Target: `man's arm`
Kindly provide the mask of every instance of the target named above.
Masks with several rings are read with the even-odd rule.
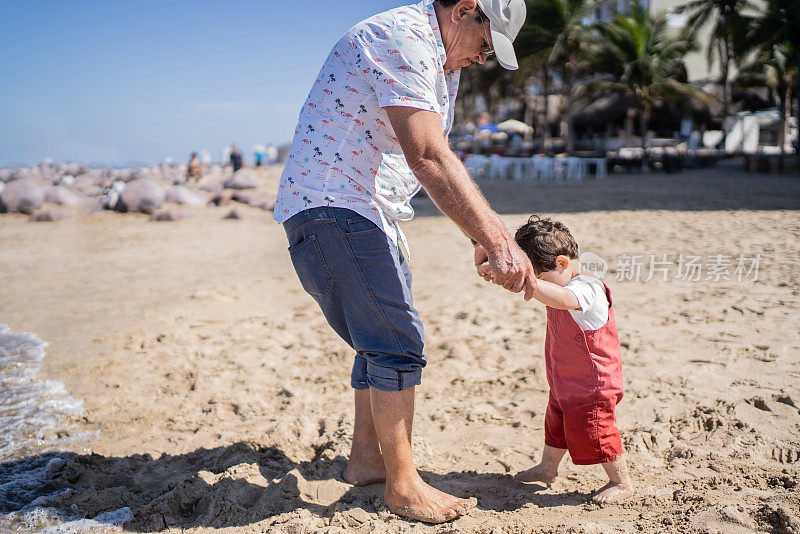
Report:
[[[537,280],[536,289],[533,298],[552,308],[568,310],[581,309],[580,303],[574,293],[566,288],[544,280]],[[488,281],[492,281],[492,274],[490,269],[487,264],[478,264],[476,259],[476,264],[478,275]],[[479,244],[475,249],[480,249]],[[478,253],[476,251],[476,258]]]
[[[408,107],[391,106],[385,108],[410,168],[440,210],[460,227],[463,232],[483,246],[487,253],[487,258],[494,282],[513,292],[525,291],[525,297],[528,301],[536,291],[536,280],[529,259],[517,245],[497,215],[491,208],[457,156],[453,153],[442,134],[440,116],[436,113]]]

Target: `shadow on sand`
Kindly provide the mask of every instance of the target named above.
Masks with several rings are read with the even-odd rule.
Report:
[[[201,449],[180,455],[109,457],[95,454],[49,453],[0,464],[0,513],[6,514],[20,510],[27,511],[36,506],[46,506],[90,517],[129,506],[135,517],[124,526],[127,531],[153,532],[169,528],[211,527],[220,528],[254,524],[285,513],[307,510],[304,516],[314,524],[324,522],[348,527],[377,518],[382,509],[383,484],[360,487],[347,485],[340,476],[346,461],[340,456],[295,462],[280,449],[240,442],[224,447]],[[478,497],[478,509],[498,511],[515,510],[529,503],[541,507],[577,505],[587,502],[589,495],[574,492],[558,494],[537,492],[541,486],[517,484],[509,475],[469,472],[453,472],[445,474],[422,472],[423,478],[435,487],[462,497]],[[14,485],[15,476],[18,481],[28,477],[28,483]],[[359,514],[347,514],[358,508]]]

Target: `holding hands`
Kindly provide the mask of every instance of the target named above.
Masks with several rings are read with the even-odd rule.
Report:
[[[511,292],[518,293],[524,290],[524,300],[530,300],[537,291],[537,280],[530,261],[527,256],[513,240],[503,243],[489,251],[479,244],[474,244],[474,261],[478,275],[485,279],[503,287]]]

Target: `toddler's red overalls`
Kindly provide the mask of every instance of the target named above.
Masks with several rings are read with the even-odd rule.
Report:
[[[623,398],[623,386],[620,348],[611,295],[608,286],[603,282],[609,305],[608,322],[598,330],[582,331],[568,311],[547,307],[547,329],[545,345],[545,361],[550,393],[545,419],[545,444],[554,448],[568,449],[573,463],[581,465],[604,463],[617,459],[623,453],[619,431],[616,426],[615,406]]]

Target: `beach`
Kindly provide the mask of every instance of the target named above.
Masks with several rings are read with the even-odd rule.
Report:
[[[69,490],[51,499],[50,507],[78,510],[86,518],[129,507],[125,531],[328,532],[800,532],[800,178],[796,175],[748,174],[725,162],[717,167],[678,173],[612,174],[607,180],[563,183],[480,181],[481,188],[512,232],[533,212],[565,221],[582,249],[606,260],[622,349],[625,396],[616,413],[638,494],[623,505],[592,505],[589,494],[605,483],[601,467],[563,463],[561,476],[551,487],[518,484],[509,476],[538,462],[543,444],[543,423],[548,390],[544,367],[545,307],[480,280],[474,273],[471,243],[425,198],[414,199],[418,217],[402,225],[411,247],[414,297],[426,328],[427,367],[417,393],[413,449],[422,477],[441,490],[479,499],[471,514],[440,527],[408,522],[388,512],[382,504],[382,484],[353,488],[341,479],[353,424],[349,381],[352,350],[330,330],[313,300],[302,289],[290,263],[285,235],[269,211],[238,205],[240,219],[223,219],[231,206],[204,208],[177,222],[152,222],[147,215],[104,211],[48,223],[31,223],[25,215],[0,216],[0,321],[16,332],[32,332],[49,344],[40,376],[60,383],[84,408],[65,422],[69,433],[94,437],[74,446],[51,476],[52,485]],[[701,270],[688,270],[690,256]]]

